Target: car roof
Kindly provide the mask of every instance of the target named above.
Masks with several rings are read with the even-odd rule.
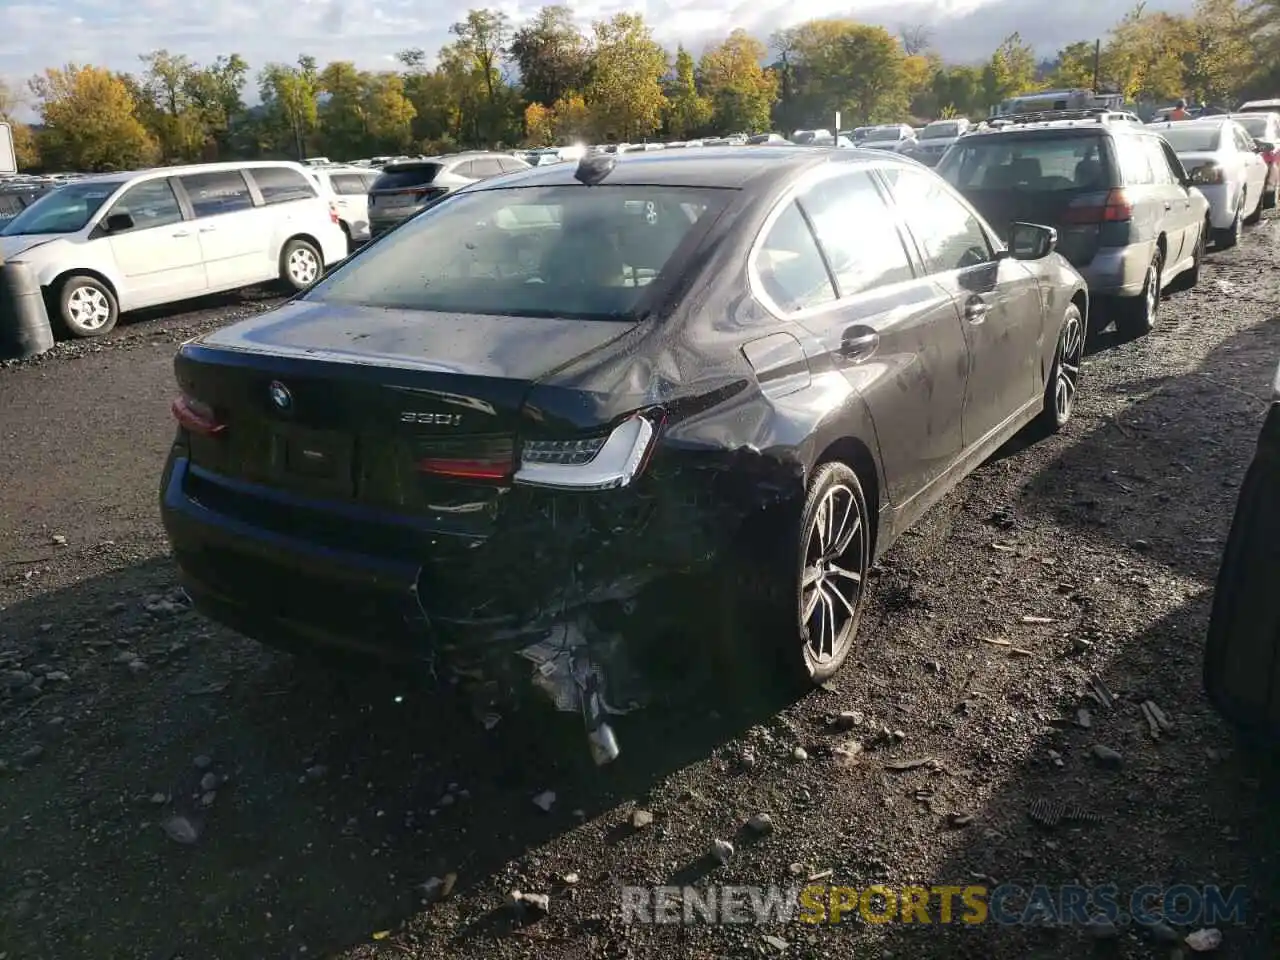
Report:
[[[604,184],[628,186],[676,186],[741,189],[758,176],[767,173],[799,172],[832,160],[842,162],[860,159],[882,162],[896,158],[884,152],[851,148],[844,149],[781,145],[732,147],[710,147],[692,151],[656,151],[621,155],[612,171],[604,179]],[[486,182],[508,186],[544,186],[576,185],[576,163],[566,163],[535,167]]]
[[[277,167],[294,170],[305,174],[309,170],[301,164],[291,161],[259,160],[261,161],[236,161],[181,165],[99,173],[77,177],[73,182],[80,183],[103,182],[117,182],[145,177],[160,177],[183,176],[241,170],[247,168]]]

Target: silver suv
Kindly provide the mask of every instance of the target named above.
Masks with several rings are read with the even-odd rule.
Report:
[[[530,164],[519,158],[506,154],[476,151],[429,158],[395,161],[386,165],[370,189],[368,197],[368,211],[371,236],[376,236],[392,228],[443,197],[476,181],[529,168]]]

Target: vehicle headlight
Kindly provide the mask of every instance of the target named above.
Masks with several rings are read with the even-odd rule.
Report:
[[[643,469],[652,450],[657,431],[653,422],[644,415],[636,415],[622,422],[605,437],[568,440],[534,440],[523,442],[520,453],[520,464],[513,477],[516,484],[566,490],[601,490],[622,488],[630,484]]]

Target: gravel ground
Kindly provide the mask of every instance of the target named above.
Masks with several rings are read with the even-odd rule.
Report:
[[[136,321],[98,345],[64,345],[38,361],[0,368],[0,729],[0,958],[467,957],[970,957],[991,960],[1082,956],[1169,957],[1191,930],[909,925],[626,926],[620,921],[620,884],[785,884],[830,870],[833,882],[850,884],[1115,883],[1125,895],[1141,883],[1245,885],[1252,896],[1247,924],[1224,926],[1219,956],[1264,958],[1280,953],[1280,927],[1268,905],[1277,884],[1276,776],[1270,762],[1238,747],[1200,692],[1200,650],[1216,566],[1280,352],[1280,220],[1268,219],[1237,249],[1212,256],[1199,289],[1167,299],[1159,331],[1136,343],[1097,340],[1075,420],[1061,436],[994,457],[883,560],[856,657],[834,683],[797,703],[732,705],[697,697],[621,724],[622,758],[610,769],[591,768],[575,724],[479,723],[454,697],[431,695],[403,676],[335,677],[259,647],[202,620],[182,604],[155,511],[155,485],[169,437],[170,357],[182,338],[273,303],[265,295],[212,302],[193,312]],[[1058,800],[1091,818],[1047,829],[1027,815],[1036,800]],[[510,889],[550,895],[549,916],[504,907]],[[1155,740],[1139,705],[1152,700],[1172,722]],[[737,846],[725,866],[706,856],[717,837]],[[773,828],[756,836],[744,821],[767,812]],[[1114,696],[1110,707],[1088,695],[1100,685]],[[452,888],[436,900],[433,876]],[[533,799],[555,793],[545,813]]]

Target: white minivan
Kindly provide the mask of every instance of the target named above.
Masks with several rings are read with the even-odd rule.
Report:
[[[347,243],[336,209],[297,163],[265,161],[203,164],[99,175],[72,182],[48,192],[0,229],[0,251],[5,261],[29,263],[46,293],[52,318],[75,337],[96,337],[113,329],[120,313],[280,279],[295,291],[308,287],[330,265],[347,256]]]

